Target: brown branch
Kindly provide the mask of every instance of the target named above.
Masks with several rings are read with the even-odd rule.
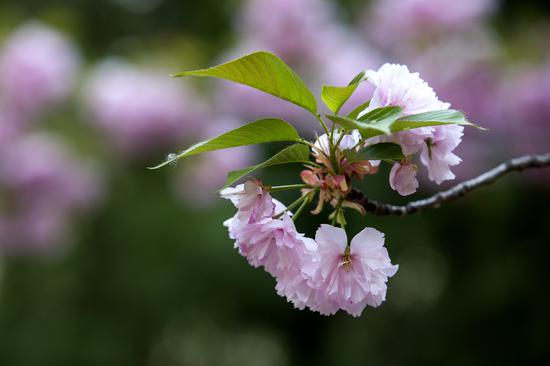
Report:
[[[511,172],[524,170],[534,168],[541,168],[550,166],[550,152],[543,154],[539,154],[527,155],[511,159],[476,177],[461,183],[445,191],[440,192],[428,198],[410,202],[404,205],[393,205],[367,199],[360,191],[353,190],[348,197],[348,200],[358,203],[369,213],[376,215],[394,215],[403,216],[415,213],[423,209],[440,207],[443,203],[454,200],[479,187],[494,183],[497,179]]]

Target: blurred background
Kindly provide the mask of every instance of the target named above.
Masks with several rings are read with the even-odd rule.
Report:
[[[345,85],[358,71],[390,61],[406,64],[430,83],[440,96],[490,132],[468,129],[457,154],[465,161],[454,169],[458,180],[469,178],[512,156],[550,151],[550,3],[546,1],[494,0],[201,0],[2,0],[0,12],[0,365],[146,365],[151,366],[356,364],[365,365],[540,365],[550,363],[550,174],[549,170],[511,175],[456,202],[406,218],[353,217],[349,232],[354,234],[367,224],[384,232],[393,262],[401,265],[398,274],[390,280],[387,301],[381,308],[366,310],[358,320],[344,314],[328,317],[294,309],[274,292],[274,280],[265,272],[251,268],[233,248],[221,223],[235,211],[215,194],[230,170],[257,163],[276,151],[277,145],[236,149],[196,157],[157,172],[146,170],[169,153],[262,116],[281,116],[297,125],[304,135],[312,136],[316,125],[302,110],[255,91],[220,81],[168,78],[169,73],[212,65],[257,49],[274,51],[297,70],[317,94],[321,84]],[[405,202],[387,186],[388,169],[366,179],[363,189],[369,197],[395,203]],[[299,167],[284,167],[260,173],[263,180],[272,184],[297,183]],[[322,217],[299,219],[298,228],[311,236]],[[425,180],[417,199],[453,184],[438,186]],[[351,104],[367,99],[368,87]],[[289,204],[293,194],[277,196]]]

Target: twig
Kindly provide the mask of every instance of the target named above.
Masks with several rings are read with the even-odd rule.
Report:
[[[359,191],[353,190],[348,197],[348,200],[358,203],[369,213],[376,215],[391,215],[406,216],[427,208],[439,208],[443,203],[454,200],[479,187],[494,183],[497,179],[511,172],[524,170],[534,168],[541,168],[550,166],[550,152],[543,154],[539,154],[527,155],[511,159],[476,177],[461,183],[445,191],[440,192],[428,198],[410,202],[404,205],[395,205],[369,200]]]

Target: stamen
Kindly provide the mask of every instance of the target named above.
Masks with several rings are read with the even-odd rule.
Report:
[[[341,260],[341,264],[346,271],[349,272],[352,268],[353,261],[352,260],[352,256],[351,256],[349,247],[350,246],[346,247],[344,254],[342,256]]]
[[[432,146],[434,145],[432,139],[430,138],[426,138],[428,139],[425,139],[426,144],[427,144],[429,159],[432,159]]]

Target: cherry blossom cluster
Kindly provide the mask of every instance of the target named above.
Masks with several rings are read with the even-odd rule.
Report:
[[[58,107],[68,102],[73,95],[81,67],[78,50],[68,37],[57,30],[39,22],[27,22],[18,27],[3,41],[0,50],[0,157],[0,248],[0,255],[52,255],[61,253],[73,239],[73,227],[81,216],[90,212],[101,203],[105,192],[105,177],[101,167],[81,155],[59,134],[40,130],[48,115]]]
[[[456,177],[449,168],[460,163],[461,159],[452,152],[460,144],[464,127],[459,125],[442,125],[416,128],[370,139],[366,144],[384,141],[390,141],[400,145],[405,156],[403,160],[394,164],[390,174],[390,187],[405,197],[415,192],[419,186],[416,175],[418,168],[413,162],[413,155],[419,154],[421,163],[427,168],[429,179],[439,184],[446,180],[454,179]],[[370,104],[362,114],[366,113],[376,108],[387,106],[400,106],[403,110],[403,116],[426,112],[449,109],[450,104],[441,102],[432,88],[420,78],[418,73],[411,73],[405,65],[385,64],[376,71],[370,70],[366,72],[367,79],[375,88]]]
[[[372,228],[366,228],[354,237],[349,245],[345,230],[331,225],[324,224],[318,229],[314,240],[298,232],[291,217],[292,213],[286,210],[284,205],[272,197],[259,181],[251,180],[234,188],[227,188],[220,193],[222,197],[231,200],[238,210],[235,216],[226,221],[224,225],[228,227],[230,237],[235,240],[235,246],[253,267],[262,267],[277,280],[276,289],[278,294],[285,297],[299,309],[307,307],[324,315],[331,315],[341,309],[354,316],[359,316],[367,305],[375,307],[379,305],[385,300],[387,279],[396,273],[398,266],[391,264],[387,251],[384,246],[384,234]]]
[[[397,272],[398,266],[392,264],[384,244],[384,234],[368,226],[348,241],[346,230],[345,210],[351,208],[364,214],[364,208],[350,197],[354,183],[378,172],[381,161],[348,159],[350,151],[357,153],[372,145],[385,142],[397,144],[401,147],[403,158],[398,161],[393,161],[389,179],[390,187],[402,195],[411,195],[419,186],[416,176],[418,168],[417,161],[426,167],[429,179],[438,183],[455,178],[450,168],[462,160],[452,152],[461,141],[464,127],[450,123],[409,129],[375,137],[365,137],[357,130],[347,132],[336,126],[309,144],[313,161],[304,164],[305,168],[300,175],[304,184],[299,186],[302,195],[288,207],[270,196],[274,188],[252,179],[235,187],[222,190],[221,197],[230,200],[239,211],[224,223],[239,252],[253,267],[262,267],[276,279],[276,292],[300,309],[308,308],[327,316],[341,310],[358,317],[367,305],[377,307],[386,299],[387,280]],[[415,73],[411,73],[405,65],[385,64],[377,70],[366,70],[366,79],[375,88],[370,103],[358,114],[358,118],[376,109],[393,106],[400,107],[403,116],[450,109],[450,105],[439,100],[432,88]],[[333,211],[328,217],[331,223],[319,226],[314,239],[305,236],[297,231],[294,220],[317,196],[317,207],[310,213],[319,215],[328,204]]]

